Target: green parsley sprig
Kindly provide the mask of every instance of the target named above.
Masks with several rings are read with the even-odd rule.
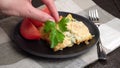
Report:
[[[51,46],[49,47],[54,48],[58,43],[62,43],[64,39],[65,36],[64,36],[63,32],[67,31],[67,26],[66,28],[68,21],[69,23],[69,19],[68,19],[64,17],[57,23],[56,23],[52,21],[48,21],[45,23],[44,30],[45,33],[49,33],[50,34],[49,37],[51,44]],[[58,28],[57,26],[58,24]]]

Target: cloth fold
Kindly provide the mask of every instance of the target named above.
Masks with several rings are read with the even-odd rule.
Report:
[[[105,48],[109,50],[106,50],[106,52],[107,54],[114,50],[120,46],[120,35],[119,37],[120,33],[120,27],[119,29],[120,24],[120,20],[117,18],[116,18],[112,20],[107,23],[103,24],[99,27],[100,33],[101,37],[100,35],[102,43]]]

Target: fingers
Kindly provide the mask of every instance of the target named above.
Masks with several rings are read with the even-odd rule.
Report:
[[[29,5],[26,10],[25,12],[21,12],[22,14],[21,15],[25,17],[29,17],[37,20],[42,22],[46,22],[48,20],[55,21],[53,17],[46,13],[36,8],[35,8],[31,5]]]
[[[10,15],[20,16],[24,17],[28,17],[38,20],[42,22],[44,22],[48,20],[57,21],[59,20],[59,16],[54,3],[53,4],[53,0],[42,0],[47,6],[49,9],[52,15],[51,17],[49,14],[48,14],[44,12],[39,10],[39,9],[33,7],[31,3],[32,0],[1,0],[0,3],[2,2],[2,5],[1,3],[0,8],[2,8],[1,12],[2,10],[2,12],[7,14]]]
[[[58,12],[56,8],[53,0],[42,0],[43,3],[47,6],[50,11],[52,15],[52,16],[56,19],[54,20],[58,22],[59,20],[59,16]]]

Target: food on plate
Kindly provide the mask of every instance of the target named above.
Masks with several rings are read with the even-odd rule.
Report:
[[[89,30],[85,24],[81,21],[77,21],[77,20],[73,18],[71,14],[68,14],[66,17],[60,16],[60,21],[56,23],[52,21],[48,21],[44,23],[38,21],[33,19],[27,18],[25,18],[21,24],[20,29],[20,33],[25,39],[30,40],[38,40],[42,39],[47,41],[50,45],[50,49],[51,48],[55,51],[63,50],[63,49],[67,47],[71,47],[75,44],[79,45],[80,43],[85,42],[85,44],[89,44],[89,40],[93,38],[93,36],[89,31]],[[49,14],[50,14],[49,10],[47,9],[49,8],[44,8],[43,11]]]
[[[89,40],[93,38],[93,36],[89,31],[89,30],[85,24],[81,21],[77,21],[77,20],[73,18],[71,14],[69,14],[65,17],[61,17],[61,20],[57,23],[50,21],[48,21],[41,27],[39,29],[41,35],[41,39],[47,40],[51,45],[50,44],[50,48],[51,48],[55,51],[62,50],[67,47],[71,47],[75,44],[79,45],[80,43],[85,42],[85,44],[89,44]]]

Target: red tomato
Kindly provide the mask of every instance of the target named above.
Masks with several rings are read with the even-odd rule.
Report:
[[[40,27],[43,26],[44,23],[34,19],[28,18],[36,27]],[[45,8],[41,9],[42,11],[49,14],[50,16],[50,12],[47,7],[43,7]]]
[[[21,23],[20,30],[21,35],[26,39],[33,40],[39,40],[40,38],[40,33],[37,28],[33,25],[29,19],[23,19],[25,20]]]
[[[41,10],[44,12],[48,13],[50,16],[51,14],[48,8],[46,7],[45,7]]]
[[[26,39],[33,40],[39,40],[40,39],[40,35],[41,35],[38,29],[36,29],[44,25],[43,24],[43,23],[33,19],[29,18],[25,18],[20,27],[20,32],[22,36]],[[46,7],[41,10],[47,13],[50,14],[50,13],[47,7]]]
[[[31,21],[32,24],[39,28],[39,27],[43,26],[44,23],[38,21],[34,19],[28,18],[30,22]]]

